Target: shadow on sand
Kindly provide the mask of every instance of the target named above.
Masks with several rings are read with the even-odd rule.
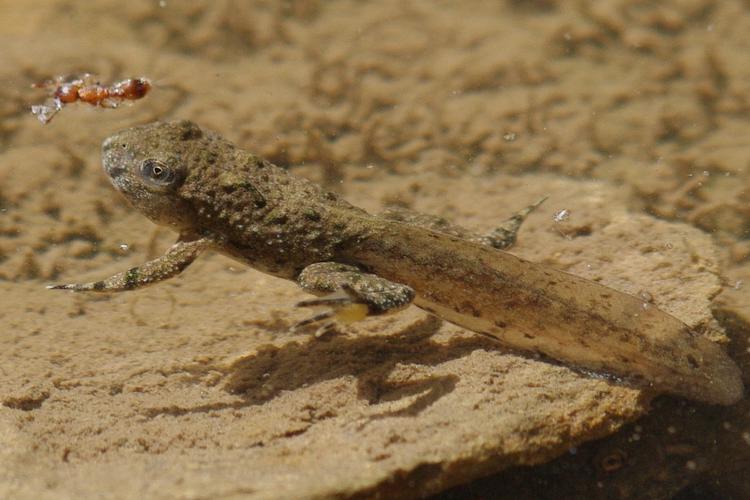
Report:
[[[418,414],[454,389],[459,378],[455,375],[438,375],[395,382],[388,380],[398,364],[433,366],[462,357],[477,349],[496,350],[500,348],[496,343],[481,337],[459,337],[444,344],[435,343],[430,339],[441,327],[443,321],[433,316],[426,316],[393,336],[337,336],[324,340],[311,339],[303,343],[293,342],[280,347],[270,345],[259,348],[256,352],[233,363],[228,370],[229,376],[224,388],[229,392],[243,397],[245,405],[261,404],[274,398],[282,392],[293,390],[327,380],[348,376],[356,376],[359,396],[370,404],[375,404],[417,396],[408,407],[382,415],[387,416]]]

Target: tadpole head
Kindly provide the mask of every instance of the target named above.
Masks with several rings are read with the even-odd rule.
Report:
[[[199,147],[196,143],[204,135],[197,125],[187,121],[178,122],[158,122],[121,131],[107,138],[102,144],[102,155],[103,167],[114,187],[125,196],[132,205],[158,224],[173,226],[180,231],[189,228],[193,220],[191,207],[182,195],[181,190],[188,176],[191,153]]]

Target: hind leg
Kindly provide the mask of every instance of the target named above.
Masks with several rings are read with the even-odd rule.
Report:
[[[475,242],[484,245],[503,250],[509,249],[516,241],[518,232],[526,217],[547,199],[545,197],[517,212],[503,222],[496,228],[484,235],[479,235],[469,230],[454,224],[441,217],[427,214],[423,214],[405,209],[397,208],[388,209],[380,214],[382,217],[407,224],[425,228]]]
[[[479,243],[503,250],[511,248],[515,243],[517,238],[517,234],[521,226],[527,217],[548,198],[545,197],[517,212],[503,222],[499,226],[488,233],[473,240]]]

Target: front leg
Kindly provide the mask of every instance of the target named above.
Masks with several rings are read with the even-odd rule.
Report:
[[[327,308],[325,311],[298,323],[294,328],[318,322],[321,326],[315,336],[323,335],[332,324],[331,320],[348,323],[363,319],[368,316],[386,314],[404,309],[411,303],[415,295],[414,290],[406,285],[391,282],[374,274],[367,273],[354,266],[332,262],[323,262],[310,265],[301,272],[297,279],[298,284],[306,291],[322,297],[315,299],[306,300],[298,303],[297,307],[309,307],[322,306]]]
[[[81,284],[72,284],[50,285],[48,289],[61,289],[77,291],[116,292],[137,289],[172,277],[180,273],[186,268],[205,250],[211,245],[212,241],[206,237],[192,240],[179,240],[163,255],[153,260],[100,281]]]

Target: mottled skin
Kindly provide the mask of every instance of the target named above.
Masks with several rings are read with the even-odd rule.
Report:
[[[177,275],[205,250],[211,248],[274,276],[297,281],[303,289],[322,298],[305,301],[302,306],[326,306],[328,310],[303,323],[320,323],[332,317],[344,322],[396,311],[412,303],[449,321],[491,337],[512,348],[539,353],[582,368],[606,372],[645,383],[653,389],[711,403],[732,404],[742,397],[743,388],[738,368],[722,349],[673,317],[636,298],[579,277],[520,259],[499,249],[510,246],[521,223],[534,206],[527,208],[487,235],[475,235],[436,217],[393,211],[373,216],[306,180],[300,179],[188,121],[145,125],[120,132],[103,142],[103,165],[114,186],[138,209],[156,223],[173,227],[180,235],[177,243],[161,258],[95,283],[53,286],[78,291],[117,291],[134,289]]]

